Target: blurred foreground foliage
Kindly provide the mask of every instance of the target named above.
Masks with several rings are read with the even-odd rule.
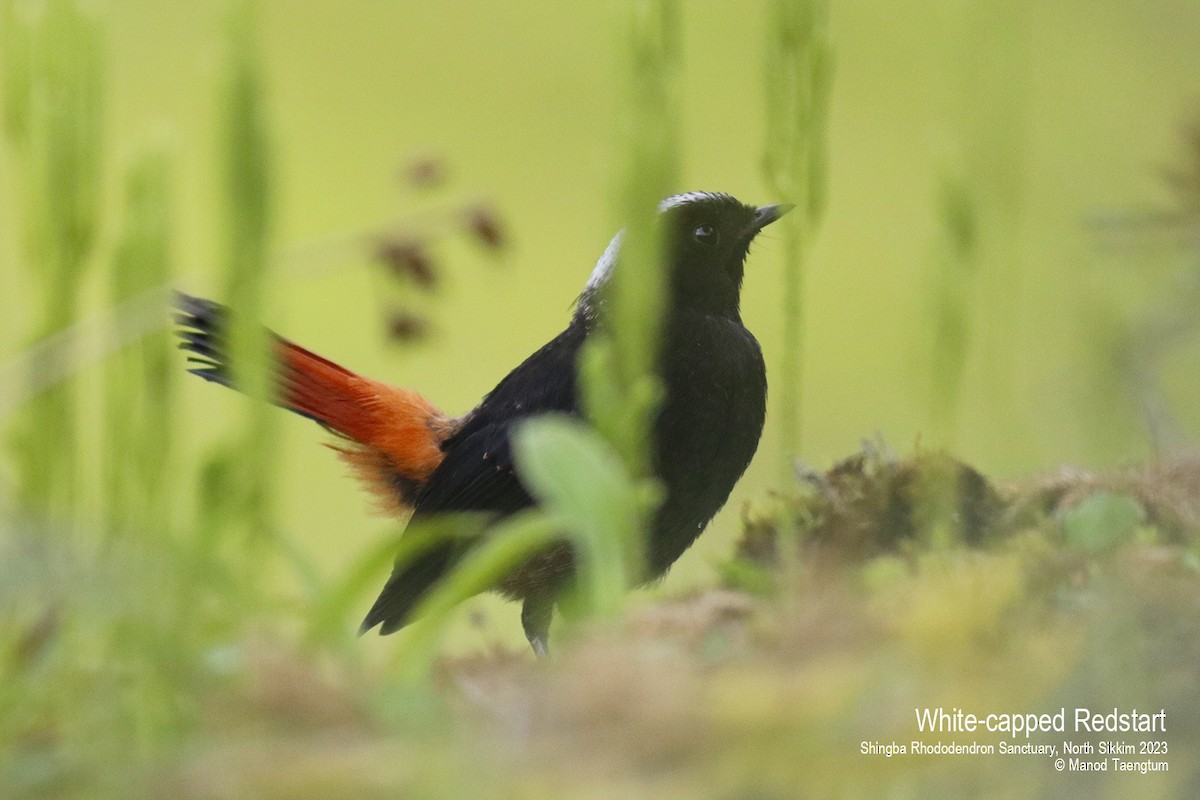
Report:
[[[993,734],[917,734],[914,708],[940,705],[981,712],[1052,712],[1061,707],[1167,709],[1168,774],[1091,776],[1114,797],[1188,797],[1200,772],[1200,505],[1200,458],[1106,475],[1070,472],[999,486],[943,454],[897,459],[868,450],[824,473],[802,475],[795,494],[753,512],[739,556],[724,567],[728,585],[627,611],[616,624],[575,626],[550,661],[538,663],[522,648],[437,660],[432,683],[408,682],[392,668],[364,664],[350,648],[300,645],[274,621],[186,658],[171,640],[179,618],[161,602],[181,565],[166,554],[120,552],[96,562],[57,548],[55,554],[5,521],[3,605],[19,611],[5,621],[0,701],[1,781],[11,796],[230,797],[593,797],[722,798],[974,796],[1060,797],[1078,776],[1057,774],[1046,757],[861,756],[861,741],[999,741]],[[110,630],[124,630],[137,647],[107,655],[94,645]],[[920,509],[947,474],[953,478],[945,515]],[[1089,737],[1067,733],[1035,736],[1032,741],[1161,738],[1127,734]],[[175,727],[156,725],[163,714],[175,715]]]

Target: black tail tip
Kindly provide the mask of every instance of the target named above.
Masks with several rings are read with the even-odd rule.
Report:
[[[195,327],[215,325],[220,322],[225,315],[226,311],[225,307],[216,302],[184,293],[177,290],[173,293],[173,305],[177,310],[176,318],[180,325],[190,324]]]
[[[224,332],[225,308],[218,303],[176,291],[173,298],[173,305],[176,310],[174,320],[178,327],[175,332],[180,339],[179,348],[188,353],[189,372],[207,380],[227,385],[232,385],[226,366],[226,358]]]
[[[372,609],[363,620],[358,629],[358,636],[363,636],[380,626],[384,620]]]
[[[360,637],[365,635],[373,630],[377,629],[380,636],[387,636],[406,626],[408,620],[403,617],[389,617],[373,609],[359,626],[358,633]]]

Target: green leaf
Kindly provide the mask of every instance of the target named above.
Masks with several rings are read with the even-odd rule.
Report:
[[[490,529],[485,540],[468,552],[449,574],[435,585],[414,610],[413,619],[421,619],[408,640],[403,672],[406,683],[419,684],[428,679],[437,651],[437,646],[452,610],[461,602],[493,587],[505,575],[551,544],[559,535],[560,528],[556,521],[538,511],[527,511],[506,519]]]
[[[1093,552],[1105,549],[1132,535],[1145,519],[1145,511],[1141,504],[1128,495],[1097,491],[1064,514],[1062,518],[1063,528],[1068,544]]]
[[[457,513],[427,517],[409,525],[400,537],[386,537],[364,551],[336,583],[329,587],[318,599],[310,616],[308,635],[310,643],[321,641],[337,641],[356,628],[347,622],[355,607],[367,592],[378,590],[378,580],[380,573],[390,566],[394,568],[412,562],[442,542],[453,540],[466,542],[483,534],[489,515],[470,513]]]
[[[611,445],[589,426],[563,416],[547,415],[523,423],[514,436],[516,462],[523,480],[547,512],[561,521],[577,552],[580,568],[579,583],[585,604],[596,614],[615,614],[633,575],[640,573],[639,528],[644,501],[643,492]]]

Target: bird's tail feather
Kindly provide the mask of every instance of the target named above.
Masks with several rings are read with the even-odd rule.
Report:
[[[353,443],[346,446],[334,445],[372,492],[385,501],[388,510],[402,510],[411,504],[416,492],[442,460],[441,442],[454,431],[458,422],[446,417],[416,392],[366,378],[272,333],[271,340],[277,368],[276,379],[276,403],[317,422]],[[181,349],[190,352],[189,361],[195,366],[188,371],[210,381],[237,388],[235,377],[230,368],[226,332],[228,311],[218,303],[179,293],[176,300]],[[391,508],[398,496],[399,508]]]

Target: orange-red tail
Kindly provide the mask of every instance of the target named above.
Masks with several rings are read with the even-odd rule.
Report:
[[[274,345],[281,368],[279,382],[281,401],[290,408],[315,420],[353,442],[345,446],[333,445],[374,494],[387,502],[397,497],[403,506],[410,505],[416,493],[442,460],[441,444],[454,428],[454,423],[417,393],[360,376],[291,342],[280,339]]]
[[[441,443],[456,429],[456,421],[445,416],[416,392],[362,377],[287,340],[275,336],[273,345],[278,366],[278,403],[317,422],[348,440],[333,446],[371,492],[381,500],[384,510],[399,513],[409,509],[417,493],[442,459]],[[181,294],[177,300],[183,342],[180,347],[193,353],[191,360],[199,366],[190,371],[212,381],[233,387],[221,331],[226,310],[218,304]]]

